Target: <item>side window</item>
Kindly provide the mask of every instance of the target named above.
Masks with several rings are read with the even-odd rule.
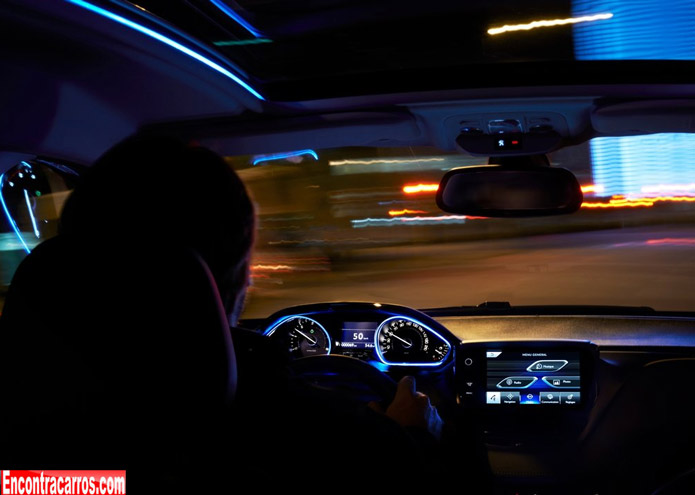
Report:
[[[0,175],[0,272],[0,306],[4,300],[4,295],[15,271],[24,257],[39,243],[57,234],[59,216],[65,201],[79,178],[78,171],[73,167],[38,159],[29,161],[23,161]]]

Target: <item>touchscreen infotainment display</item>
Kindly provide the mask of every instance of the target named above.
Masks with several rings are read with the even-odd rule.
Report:
[[[582,404],[580,366],[580,353],[573,351],[558,351],[487,349],[486,354],[486,364],[485,401],[486,405],[498,405],[502,408],[506,405],[553,406],[576,406]]]

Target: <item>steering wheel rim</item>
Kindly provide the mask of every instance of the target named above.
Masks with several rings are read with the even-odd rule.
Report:
[[[345,389],[334,386],[326,385],[332,382],[345,382],[346,380],[366,386],[373,391],[376,400],[390,402],[395,395],[397,384],[391,377],[369,364],[354,357],[333,355],[323,355],[300,358],[289,363],[290,372],[307,380],[317,388],[319,388],[348,393]],[[338,380],[330,378],[340,376]]]

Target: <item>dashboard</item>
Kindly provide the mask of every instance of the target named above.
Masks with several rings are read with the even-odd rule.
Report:
[[[689,316],[661,315],[566,313],[534,311],[491,315],[477,309],[420,311],[396,305],[345,302],[316,304],[288,308],[265,319],[247,323],[275,343],[292,360],[321,355],[347,356],[365,362],[396,380],[405,374],[416,376],[418,389],[429,395],[449,429],[447,459],[456,466],[471,461],[458,446],[479,442],[497,493],[557,493],[547,487],[571,487],[570,493],[645,493],[645,487],[659,485],[655,480],[638,477],[635,473],[666,478],[676,475],[681,467],[695,465],[695,428],[692,422],[695,398],[683,391],[683,377],[695,376],[695,320]]]
[[[286,351],[290,359],[329,355],[345,356],[358,359],[396,377],[405,373],[417,375],[422,373],[448,375],[452,384],[451,396],[458,405],[474,408],[487,408],[491,410],[512,410],[520,406],[525,409],[561,410],[581,410],[590,407],[596,395],[594,378],[598,352],[597,346],[589,342],[573,340],[534,340],[471,342],[463,341],[427,314],[407,307],[375,303],[327,303],[293,307],[274,314],[262,325],[260,331]]]

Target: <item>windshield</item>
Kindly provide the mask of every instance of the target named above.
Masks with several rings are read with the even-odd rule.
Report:
[[[256,204],[259,221],[245,318],[264,317],[286,306],[323,301],[368,301],[400,304],[418,308],[473,305],[488,301],[507,301],[514,305],[614,305],[647,306],[660,310],[695,311],[695,294],[692,283],[695,272],[695,136],[684,134],[660,134],[648,136],[604,137],[550,155],[552,165],[568,168],[577,176],[584,193],[584,204],[578,213],[563,216],[520,219],[477,218],[442,213],[435,204],[435,193],[444,171],[457,167],[484,164],[488,160],[426,148],[348,148],[324,150],[299,150],[291,153],[227,158],[248,186]]]

